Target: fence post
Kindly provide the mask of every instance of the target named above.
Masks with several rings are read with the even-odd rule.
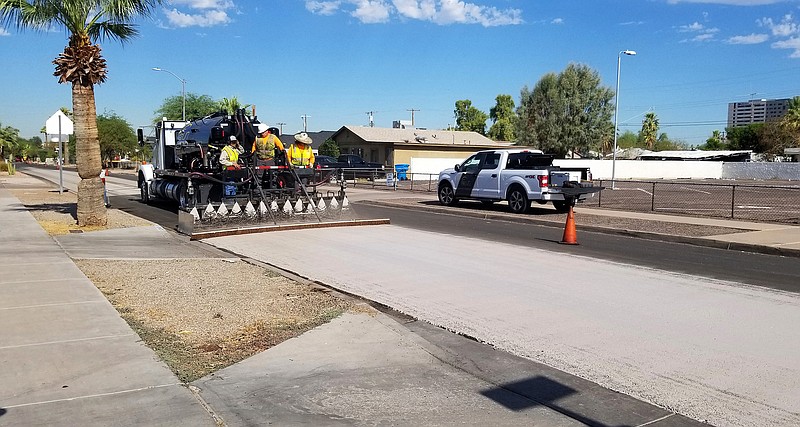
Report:
[[[431,190],[431,183],[432,179],[431,178],[432,174],[428,174],[428,192],[432,191]]]
[[[413,192],[414,186],[414,177],[413,179],[414,174],[412,173],[407,173],[410,178],[410,188]]]
[[[654,212],[655,198],[655,189],[656,183],[654,182],[652,183],[651,202],[651,212]]]
[[[734,219],[735,199],[735,193],[736,185],[733,185],[732,187],[731,206],[731,219]]]
[[[598,192],[598,207],[601,207],[602,199],[602,190]],[[602,187],[603,181],[601,180],[599,180],[599,186]]]

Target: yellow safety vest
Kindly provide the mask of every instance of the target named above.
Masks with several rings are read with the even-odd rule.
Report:
[[[230,146],[226,145],[223,149],[228,155],[229,162],[236,163],[238,162],[238,152]]]
[[[274,156],[274,150],[276,146],[283,151],[283,146],[280,140],[277,136],[271,134],[266,138],[257,137],[252,151],[257,154],[258,158],[264,160],[271,160]]]
[[[301,149],[295,144],[291,144],[289,151],[289,157],[291,161],[292,165],[299,166],[305,166],[310,165],[310,160],[313,153],[311,146],[307,145],[305,149]]]

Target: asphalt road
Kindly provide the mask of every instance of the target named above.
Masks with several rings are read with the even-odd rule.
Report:
[[[425,231],[476,238],[484,240],[583,256],[663,270],[737,282],[791,292],[800,293],[800,264],[793,258],[734,251],[584,231],[579,231],[579,246],[566,246],[558,244],[564,229],[533,224],[478,219],[450,214],[433,213],[422,210],[394,208],[362,204],[356,202],[352,205],[361,218],[390,218],[392,224]],[[167,229],[174,229],[177,223],[177,208],[174,203],[157,201],[148,206],[140,202],[134,176],[118,174],[108,180],[111,206],[158,224]],[[28,168],[27,172],[58,182],[58,171],[51,169]],[[77,186],[77,178],[73,172],[64,170],[65,187]],[[569,264],[558,268],[570,269]]]

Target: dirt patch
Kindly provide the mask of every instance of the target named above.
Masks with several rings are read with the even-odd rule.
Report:
[[[350,309],[372,311],[369,307],[356,306],[352,300],[345,300],[321,287],[301,284],[261,267],[242,261],[228,262],[217,259],[155,260],[93,260],[73,260],[87,277],[98,287],[126,321],[175,373],[181,381],[189,382],[237,362],[329,321]],[[77,227],[77,194],[66,191],[61,193],[38,180],[20,174],[0,180],[0,184],[16,197],[50,235],[66,234],[78,230],[82,232],[125,227],[146,226],[152,223],[113,208],[108,210],[108,225],[104,227]]]
[[[75,260],[76,264],[106,296],[147,345],[154,349],[182,381],[189,382],[248,357],[331,320],[352,307],[353,303],[331,294],[323,288],[307,286],[243,261],[227,262],[217,260],[189,259],[156,261],[150,260],[125,261],[91,260]]]

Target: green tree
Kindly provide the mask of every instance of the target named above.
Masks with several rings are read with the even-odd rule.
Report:
[[[116,155],[125,156],[135,151],[138,147],[136,135],[128,122],[113,112],[97,116],[97,122],[102,162],[113,160]]]
[[[654,112],[648,112],[645,116],[642,123],[642,128],[640,133],[644,143],[647,148],[651,150],[653,149],[657,141],[658,131],[659,125],[659,121]]]
[[[788,138],[788,145],[794,147],[800,147],[800,95],[790,100],[787,112],[780,120],[780,125]]]
[[[728,149],[733,150],[751,150],[757,153],[762,152],[759,136],[761,129],[764,125],[763,123],[757,123],[744,126],[730,127],[726,129],[726,138],[728,142]]]
[[[617,144],[619,149],[624,149],[635,148],[637,147],[642,148],[642,145],[640,144],[638,136],[634,132],[627,130],[619,136],[617,140]]]
[[[72,110],[74,114],[74,129],[77,141],[77,169],[81,180],[78,186],[77,218],[79,226],[107,224],[107,214],[103,198],[103,185],[99,177],[101,169],[100,153],[97,129],[94,86],[105,81],[107,74],[107,65],[97,41],[107,39],[124,42],[139,34],[132,22],[136,17],[149,15],[156,6],[162,4],[162,0],[0,0],[0,23],[14,25],[21,29],[45,31],[63,27],[70,38],[64,51],[53,62],[56,66],[54,76],[59,77],[59,83],[69,83],[72,87]]]
[[[486,120],[489,118],[485,113],[473,106],[471,101],[469,99],[456,101],[454,111],[456,118],[456,130],[463,131],[471,131],[480,133],[481,135],[485,135]]]
[[[611,124],[613,91],[609,88],[601,86],[599,74],[588,66],[571,64],[559,74],[548,73],[539,80],[531,91],[525,86],[521,92],[520,106],[517,110],[519,118],[517,129],[517,140],[519,144],[535,146],[543,150],[561,156],[570,151],[586,155],[591,149],[599,149],[613,128]]]
[[[242,105],[236,96],[229,98],[224,98],[219,101],[219,105],[218,109],[225,112],[229,115],[233,115],[236,111],[240,109],[246,109],[251,105],[249,104]]]
[[[670,139],[666,133],[661,133],[655,144],[653,149],[656,151],[681,150],[685,150],[688,149],[688,145],[684,142],[679,140],[674,140]]]
[[[2,123],[0,123],[0,162],[4,162],[7,156],[17,145],[18,135],[19,131],[17,129],[10,126],[2,126]]]
[[[220,111],[220,107],[219,102],[207,95],[200,95],[192,93],[186,93],[186,116],[187,120],[191,120],[201,118]],[[182,95],[176,95],[165,99],[159,109],[155,111],[154,123],[160,121],[165,118],[168,120],[181,120],[183,112],[183,99]]]
[[[759,152],[765,155],[766,159],[770,161],[774,160],[776,156],[782,156],[785,148],[793,147],[796,142],[790,128],[786,126],[782,119],[776,121],[768,121],[758,130]]]
[[[496,98],[496,105],[490,109],[489,116],[493,123],[488,133],[488,137],[494,140],[503,141],[513,141],[516,139],[515,132],[517,118],[515,110],[515,104],[511,95],[500,94]]]
[[[704,144],[698,147],[698,149],[706,151],[720,150],[724,150],[727,148],[727,144],[724,143],[721,132],[715,129],[712,133],[711,137],[708,138]]]
[[[328,138],[321,144],[318,150],[319,154],[329,156],[336,158],[340,155],[340,149],[337,143],[332,139]]]

